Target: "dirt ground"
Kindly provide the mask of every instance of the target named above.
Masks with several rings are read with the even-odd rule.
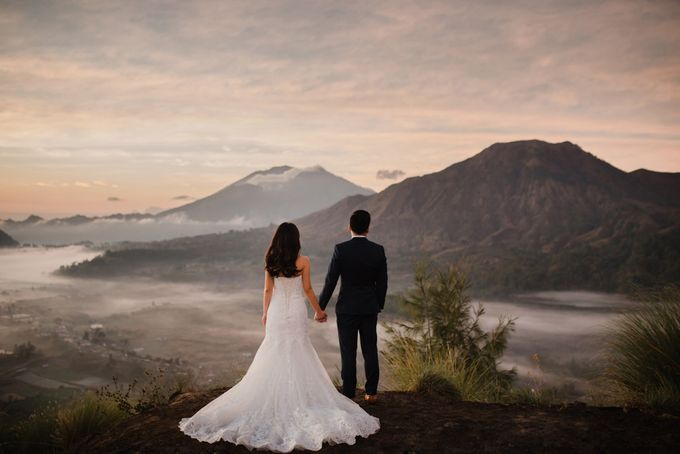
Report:
[[[680,412],[646,411],[613,407],[592,407],[579,404],[539,407],[514,404],[508,405],[453,401],[444,397],[400,392],[382,393],[379,403],[360,403],[369,413],[380,418],[382,430],[366,439],[360,438],[355,445],[324,445],[323,453],[505,453],[509,452],[536,453],[576,452],[581,453],[674,453],[680,446]],[[79,452],[122,453],[134,452],[143,453],[249,453],[246,448],[225,442],[211,444],[198,442],[179,431],[177,424],[181,418],[189,416],[227,389],[223,388],[202,392],[185,393],[177,397],[167,406],[130,418],[117,427],[88,441],[80,446]]]

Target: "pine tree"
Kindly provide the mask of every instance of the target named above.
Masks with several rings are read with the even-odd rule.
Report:
[[[426,262],[419,262],[416,266],[414,281],[415,286],[405,294],[402,301],[411,318],[409,322],[385,326],[390,336],[385,353],[389,364],[404,364],[403,357],[420,351],[421,361],[416,363],[425,365],[445,361],[449,358],[455,358],[456,364],[476,369],[482,379],[493,381],[503,388],[508,388],[515,374],[514,370],[499,370],[499,363],[506,348],[509,336],[514,329],[515,318],[502,316],[493,330],[484,332],[479,322],[485,311],[483,304],[474,305],[468,291],[471,285],[466,275],[457,267],[452,265],[443,269],[437,268]]]

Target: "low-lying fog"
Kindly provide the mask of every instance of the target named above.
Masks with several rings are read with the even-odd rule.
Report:
[[[244,218],[236,218],[231,220],[216,222],[205,222],[191,221],[179,216],[173,215],[158,219],[125,220],[111,219],[99,219],[89,222],[75,225],[66,223],[62,224],[46,224],[42,222],[26,225],[1,224],[0,228],[6,232],[20,243],[47,245],[65,245],[88,241],[95,243],[102,243],[124,241],[144,241],[161,240],[179,237],[224,232],[231,230],[240,230],[260,226]]]
[[[112,375],[130,379],[144,369],[170,363],[194,369],[199,385],[231,384],[246,370],[265,332],[260,324],[261,288],[238,288],[228,291],[213,289],[208,286],[151,281],[134,281],[82,280],[49,275],[60,265],[93,257],[96,253],[78,245],[56,248],[29,248],[0,250],[0,350],[11,350],[14,344],[32,341],[44,356],[26,371],[0,370],[0,377],[10,375],[17,380],[5,380],[0,392],[27,392],[25,386],[46,386],[57,383],[94,385],[108,382]],[[506,301],[486,301],[485,327],[492,326],[500,313],[518,318],[504,362],[508,367],[515,366],[522,381],[545,381],[549,384],[574,383],[578,388],[585,384],[591,362],[595,359],[602,342],[601,336],[605,324],[629,304],[622,296],[579,292],[547,292],[521,295]],[[332,307],[328,324],[310,323],[313,342],[331,376],[337,378],[340,361]],[[539,353],[543,374],[531,358],[533,353]],[[316,293],[321,290],[322,274],[314,277]],[[93,342],[95,330],[103,336],[104,342]]]

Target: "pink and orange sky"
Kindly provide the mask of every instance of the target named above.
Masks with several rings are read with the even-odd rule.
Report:
[[[643,168],[680,172],[680,2],[672,1],[391,1],[6,1],[0,2],[0,217],[91,215],[172,207],[216,191],[252,171],[278,165],[308,166],[318,164],[359,184],[379,190],[399,179],[378,178],[380,170],[402,170],[403,177],[432,172],[469,157],[494,142],[537,138],[555,142],[569,140],[625,171]]]

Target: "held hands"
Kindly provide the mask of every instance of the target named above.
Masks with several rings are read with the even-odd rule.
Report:
[[[325,311],[322,310],[320,311],[315,313],[314,320],[320,323],[328,322],[327,321],[327,313],[326,315]]]

